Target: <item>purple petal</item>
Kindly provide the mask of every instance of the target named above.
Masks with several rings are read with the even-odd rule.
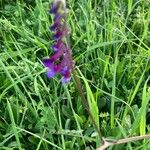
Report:
[[[56,29],[57,27],[57,25],[52,25],[51,27],[50,25],[50,29],[53,33]]]
[[[58,51],[51,57],[52,62],[54,62],[61,57],[63,53],[63,49],[62,49]]]
[[[63,75],[65,75],[66,74],[68,70],[68,66],[64,66],[64,68],[62,68],[61,73]]]
[[[62,69],[62,63],[60,62],[59,64],[55,65],[55,69],[54,67],[55,72],[60,73]]]
[[[45,59],[43,61],[44,66],[50,68],[53,64],[52,65],[52,60],[49,58]]]
[[[52,47],[55,52],[57,52],[59,50],[59,46],[56,44],[55,43]]]
[[[54,67],[55,69],[55,66],[52,62],[50,58],[45,59],[43,60],[43,64],[44,64],[46,68],[47,66],[47,76],[50,78],[54,77],[56,73]]]
[[[63,85],[67,83],[71,80],[71,77],[65,78],[67,77],[62,77],[61,81]]]
[[[55,75],[56,74],[54,70],[52,69],[48,69],[47,74],[48,78],[53,78]]]
[[[54,22],[61,22],[61,19],[65,16],[61,14],[56,14],[54,17]]]
[[[51,8],[49,12],[53,14],[56,14],[58,10],[59,6],[57,3],[52,3],[51,6]]]
[[[53,36],[53,39],[56,40],[60,39],[61,37],[62,39],[62,36],[69,34],[69,29],[67,27],[63,26],[60,28],[59,29]]]
[[[57,31],[55,35],[53,35],[53,39],[56,40],[57,40],[63,35],[63,31],[58,31],[58,33]]]
[[[53,33],[56,29],[61,27],[61,24],[59,23],[54,23],[50,28],[50,29]]]
[[[60,39],[57,43],[52,46],[53,50],[56,52],[59,50],[64,49],[65,51],[65,46],[63,42],[62,42]]]

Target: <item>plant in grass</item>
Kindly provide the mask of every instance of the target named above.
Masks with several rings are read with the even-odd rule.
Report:
[[[89,94],[90,100],[86,100],[82,90],[82,86],[80,81],[78,77],[77,78],[76,73],[74,69],[74,65],[73,60],[71,54],[70,44],[69,37],[69,28],[67,27],[66,18],[67,13],[66,10],[66,2],[63,0],[55,0],[52,4],[52,8],[50,9],[50,13],[54,14],[54,23],[50,28],[51,31],[55,33],[53,36],[55,43],[52,47],[55,52],[55,54],[49,58],[44,59],[43,62],[46,67],[47,67],[48,73],[47,71],[47,76],[50,78],[54,77],[55,75],[59,73],[60,74],[63,76],[62,81],[63,84],[69,82],[71,77],[71,72],[73,72],[74,77],[76,84],[76,86],[81,97],[86,110],[88,112],[93,124],[94,124],[95,129],[96,129],[101,140],[102,142],[102,138],[101,133],[99,129],[99,125],[98,108],[95,101],[92,93],[90,89],[86,80],[84,80],[87,90]]]
[[[1,116],[0,120],[1,124],[0,132],[0,149],[18,148],[21,142],[22,148],[27,149],[62,149],[79,149],[84,149],[89,146],[95,148],[95,137],[93,133],[95,130],[89,122],[88,116],[84,110],[85,107],[81,106],[81,99],[76,94],[72,82],[69,86],[68,93],[71,95],[66,98],[66,91],[64,92],[62,87],[56,84],[55,80],[48,82],[41,75],[44,71],[37,60],[37,58],[41,59],[48,46],[52,41],[48,40],[50,34],[47,30],[49,26],[49,22],[47,12],[48,3],[43,3],[48,0],[36,0],[32,6],[27,1],[23,0],[21,5],[16,1],[11,0],[4,5],[10,5],[1,11],[2,17],[0,20],[0,38],[1,58],[0,64],[1,78],[0,92],[1,108],[0,112]],[[131,2],[128,10],[128,18],[123,11],[127,5],[121,5],[125,2],[114,2],[108,1],[101,6],[101,1],[97,1],[95,9],[93,9],[95,1],[70,0],[70,14],[68,20],[73,31],[72,40],[74,50],[75,48],[74,59],[79,63],[79,67],[88,83],[92,93],[95,92],[94,98],[99,105],[101,129],[105,137],[109,137],[117,139],[140,134],[149,133],[150,129],[149,126],[150,122],[149,111],[146,100],[146,96],[149,90],[149,80],[146,85],[146,81],[149,75],[150,65],[145,62],[149,60],[149,17],[149,12],[148,1],[138,1],[134,2],[131,0],[125,3]],[[145,149],[149,147],[149,138],[143,142],[135,142],[131,144],[121,144],[122,149]],[[111,96],[115,99],[114,113],[115,119],[115,127],[110,129],[110,116],[109,112],[111,103]],[[67,130],[75,130],[76,133],[80,129],[77,122],[83,130],[83,135],[68,134]],[[114,52],[118,48],[118,59],[114,64]],[[58,131],[60,130],[59,135],[55,133],[51,133],[51,126]],[[91,101],[89,88],[86,83],[86,93]],[[108,104],[108,109],[106,109],[106,105],[102,106],[103,98]],[[20,142],[16,142],[17,136],[15,129],[18,125],[17,131]],[[109,115],[104,118],[101,114],[106,111]],[[10,125],[10,118],[15,121],[16,122]],[[97,9],[101,10],[96,15],[94,10],[98,11]],[[134,17],[140,13],[140,18]],[[114,77],[116,77],[116,86],[112,83],[115,83]],[[115,91],[112,95],[112,86]],[[118,146],[111,149],[120,149]],[[52,115],[55,114],[56,122]],[[82,121],[81,115],[83,115],[84,121]],[[73,109],[69,108],[71,103]],[[24,14],[25,7],[27,13]],[[20,16],[23,19],[21,23]],[[136,9],[141,6],[141,9]],[[57,114],[60,114],[59,119]],[[14,7],[14,9],[9,8]]]

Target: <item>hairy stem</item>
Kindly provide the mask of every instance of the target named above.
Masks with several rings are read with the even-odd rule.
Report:
[[[81,96],[82,102],[85,108],[88,113],[93,124],[98,134],[101,141],[101,144],[104,144],[104,142],[100,129],[101,128],[97,126],[93,116],[91,112],[89,107],[88,102],[84,95],[81,82],[79,78],[77,77],[77,73],[75,69],[73,71],[73,75],[75,82],[76,88],[80,96]]]

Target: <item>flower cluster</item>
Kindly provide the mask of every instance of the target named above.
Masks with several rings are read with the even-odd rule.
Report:
[[[54,22],[50,29],[54,34],[53,35],[54,44],[53,44],[52,48],[54,52],[54,53],[51,57],[43,59],[43,63],[47,69],[47,76],[50,78],[54,77],[56,74],[60,74],[62,75],[62,79],[61,80],[63,84],[69,82],[71,77],[71,72],[73,69],[73,62],[71,54],[71,50],[69,44],[70,44],[68,40],[69,36],[69,29],[66,22],[66,14],[67,16],[66,9],[66,4],[64,0],[55,0],[52,4],[52,6],[50,10],[50,13],[54,15]]]

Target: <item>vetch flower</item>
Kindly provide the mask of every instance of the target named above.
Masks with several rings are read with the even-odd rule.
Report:
[[[53,24],[50,28],[50,30],[54,32],[56,29],[61,27],[61,24],[58,22],[59,23],[55,22],[54,25]]]
[[[54,22],[57,22],[55,23],[62,21],[64,20],[62,19],[66,16],[63,14],[57,14],[59,15],[55,15],[54,18]]]
[[[54,49],[54,54],[50,57],[43,60],[43,63],[47,69],[47,75],[49,78],[53,78],[56,74],[58,74],[62,75],[62,80],[61,78],[62,84],[68,83],[70,81],[71,77],[71,73],[73,69],[74,65],[72,57],[71,52],[70,44],[68,38],[69,40],[69,33],[70,35],[69,29],[67,25],[66,19],[67,17],[66,7],[66,3],[65,0],[54,0],[54,3],[53,1],[52,6],[49,12],[53,14],[54,16],[54,22],[50,29],[53,33],[53,37],[54,43],[52,46],[53,51]]]
[[[55,52],[56,52],[63,47],[64,47],[64,45],[63,41],[60,40],[56,42],[52,47]]]
[[[56,72],[54,67],[55,67],[51,60],[49,59],[44,59],[43,62],[44,65],[48,68],[47,75],[50,79],[51,78],[55,76]]]

